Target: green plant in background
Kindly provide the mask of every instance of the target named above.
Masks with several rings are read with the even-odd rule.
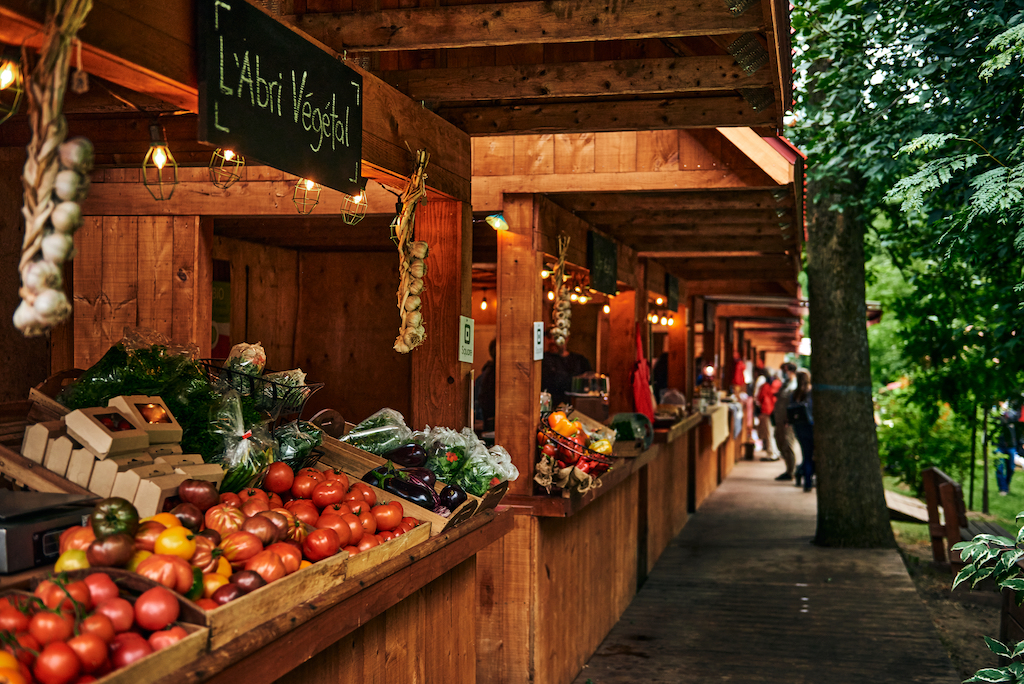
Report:
[[[921,491],[921,472],[928,467],[938,467],[961,482],[968,476],[971,428],[968,422],[945,404],[922,405],[916,401],[912,390],[894,390],[878,394],[876,404],[881,423],[878,428],[879,451],[883,466],[888,473],[896,476],[919,495]]]

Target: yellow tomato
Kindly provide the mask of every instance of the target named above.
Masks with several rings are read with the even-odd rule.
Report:
[[[302,560],[299,566],[299,570],[301,570],[308,567],[311,567],[312,563],[311,562],[306,560]]]
[[[555,429],[558,424],[566,420],[567,418],[566,414],[562,411],[555,411],[549,415],[548,419],[548,423],[551,428]]]
[[[8,651],[0,650],[0,669],[18,669],[18,661],[16,657]]]
[[[140,520],[140,523],[151,521],[155,521],[159,522],[168,528],[177,527],[182,527],[180,520],[174,515],[168,512],[163,512]]]
[[[203,582],[203,598],[210,598],[215,591],[224,585],[229,583],[229,579],[223,575],[215,573],[205,573],[202,578]]]
[[[60,555],[54,566],[54,572],[60,572],[89,568],[90,567],[84,550],[69,549]]]
[[[608,440],[602,439],[595,442],[589,445],[590,449],[602,455],[610,455],[612,452],[612,444]]]
[[[230,577],[234,572],[228,560],[222,556],[218,560],[218,565],[215,573],[221,575],[225,577]]]
[[[579,423],[567,420],[563,420],[556,424],[553,429],[560,435],[567,437],[571,437],[578,432]]]
[[[134,572],[142,561],[154,554],[147,550],[136,550],[131,557],[127,566],[126,567],[127,570]]]
[[[157,538],[154,545],[154,553],[177,556],[187,561],[191,559],[195,552],[196,546],[191,530],[184,527],[179,526],[166,528]]]

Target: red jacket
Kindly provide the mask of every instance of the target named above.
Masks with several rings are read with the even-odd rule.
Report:
[[[778,378],[769,383],[764,383],[759,390],[757,395],[756,400],[761,410],[762,415],[771,415],[774,409],[776,401],[776,393],[781,387],[781,382]]]

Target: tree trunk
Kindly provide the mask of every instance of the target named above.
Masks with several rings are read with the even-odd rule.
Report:
[[[814,396],[815,467],[819,475],[816,543],[824,546],[871,548],[895,546],[884,495],[873,412],[869,351],[866,326],[864,246],[865,219],[848,208],[843,214],[830,210],[837,197],[816,184],[808,185],[809,208],[807,255],[810,313],[810,332],[813,345],[811,360]]]
[[[971,447],[971,451],[969,471],[970,475],[969,498],[967,509],[969,510],[973,509],[975,482],[974,484],[976,460],[977,434],[977,418],[978,404],[977,401],[973,404],[972,418]]]
[[[989,433],[988,422],[990,410],[989,409],[990,402],[986,402],[984,415],[983,430],[983,467],[982,471],[983,475],[982,492],[982,512],[988,515],[989,511]]]

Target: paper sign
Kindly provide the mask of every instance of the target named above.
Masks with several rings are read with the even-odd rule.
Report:
[[[544,322],[534,322],[533,339],[533,360],[543,360],[544,352]]]
[[[462,362],[472,363],[474,359],[474,319],[463,316],[460,317],[459,361]]]

